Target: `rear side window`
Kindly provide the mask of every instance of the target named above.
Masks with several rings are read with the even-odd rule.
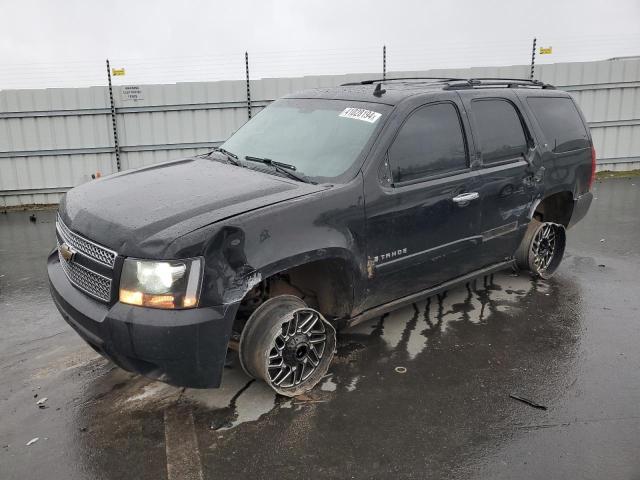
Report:
[[[419,179],[431,175],[463,169],[467,167],[466,149],[459,116],[457,109],[453,104],[449,102],[424,106],[413,112],[403,125],[389,150],[389,159],[392,170],[393,181],[397,183]]]
[[[527,102],[532,110],[542,130],[549,148],[556,154],[589,147],[588,135],[581,118],[572,100],[565,97],[528,97]]]
[[[481,99],[472,101],[472,112],[475,122],[475,126],[484,165],[512,159],[526,153],[527,149],[527,141],[520,118],[514,106],[509,101],[500,99]]]

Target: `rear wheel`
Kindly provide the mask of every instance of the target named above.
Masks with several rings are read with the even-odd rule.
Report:
[[[560,224],[549,222],[541,222],[536,219],[532,219],[526,233],[516,254],[516,260],[519,267],[531,271],[533,274],[542,278],[548,278],[552,276],[561,262],[564,253],[566,242],[566,234],[565,227]]]
[[[267,300],[254,311],[248,320],[242,333],[239,347],[241,364],[246,373],[267,383],[278,393],[287,396],[295,396],[312,389],[327,372],[336,347],[336,332],[332,325],[317,311],[308,307],[300,298],[290,295],[282,295]]]

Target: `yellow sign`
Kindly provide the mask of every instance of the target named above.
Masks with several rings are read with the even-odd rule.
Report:
[[[112,75],[115,76],[124,76],[125,74],[125,68],[112,68]]]
[[[539,55],[552,54],[552,47],[540,47],[539,53],[541,54]]]

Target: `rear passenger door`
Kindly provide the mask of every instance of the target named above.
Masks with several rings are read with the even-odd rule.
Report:
[[[481,208],[481,219],[480,232],[482,239],[482,247],[479,252],[482,263],[488,265],[512,257],[527,227],[529,212],[540,184],[534,176],[535,171],[533,157],[539,154],[535,149],[532,136],[519,107],[519,101],[513,93],[505,89],[504,93],[473,91],[461,91],[460,94],[470,118],[475,146],[475,159],[478,166],[479,191]]]
[[[371,276],[365,308],[369,308],[438,284],[467,272],[475,267],[479,238],[480,203],[475,189],[477,184],[470,166],[464,116],[459,98],[452,93],[449,100],[417,105],[411,109],[399,128],[379,166],[376,178],[365,180],[367,228],[367,250]]]

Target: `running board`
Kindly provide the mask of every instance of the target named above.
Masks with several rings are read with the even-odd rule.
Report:
[[[406,296],[367,310],[347,320],[346,324],[347,328],[356,325],[372,318],[378,317],[384,314],[402,307],[441,293],[452,288],[466,283],[479,277],[485,276],[515,266],[513,258],[512,260],[505,261],[473,271],[467,274],[433,287]]]

